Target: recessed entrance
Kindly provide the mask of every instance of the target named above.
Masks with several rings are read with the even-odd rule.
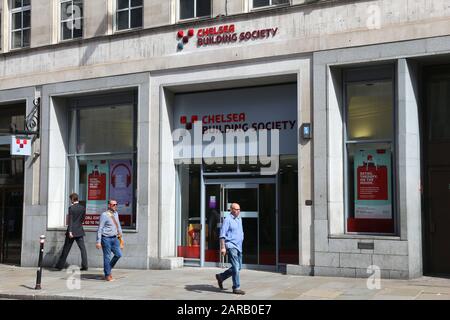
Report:
[[[448,248],[450,229],[450,217],[449,213],[450,203],[450,105],[450,66],[440,66],[425,68],[425,104],[423,142],[424,140],[424,159],[425,163],[424,170],[425,176],[424,185],[425,200],[424,221],[424,269],[425,273],[433,275],[450,275],[450,256]]]
[[[243,264],[248,265],[277,265],[277,249],[276,245],[277,233],[277,213],[276,182],[274,178],[270,179],[250,179],[229,181],[221,179],[205,179],[205,219],[204,223],[208,228],[208,243],[205,244],[205,262],[222,263],[224,262],[219,253],[219,236],[221,223],[225,217],[230,214],[230,207],[232,203],[238,203],[241,208],[241,215],[245,237],[243,245]]]
[[[20,265],[21,259],[23,211],[24,173],[24,158],[20,156],[10,156],[10,149],[11,137],[9,132],[11,126],[18,130],[24,130],[25,104],[8,105],[0,106],[0,263]]]

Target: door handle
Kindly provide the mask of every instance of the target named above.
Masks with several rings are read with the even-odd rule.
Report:
[[[430,231],[431,233],[435,233],[436,231],[436,226],[434,222],[430,222]]]

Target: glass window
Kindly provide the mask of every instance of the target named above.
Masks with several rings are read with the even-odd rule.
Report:
[[[31,8],[29,0],[12,0],[11,5],[11,48],[13,49],[26,47],[30,47],[30,39],[31,31],[30,33],[31,23]]]
[[[81,203],[86,206],[86,213],[85,226],[98,226],[99,215],[107,209],[107,201],[112,198],[118,201],[119,216],[122,227],[132,229],[136,228],[136,141],[135,134],[136,120],[136,107],[134,95],[124,94],[117,98],[107,97],[92,97],[91,102],[87,104],[85,98],[72,101],[69,136],[69,148],[68,165],[69,169],[68,194],[75,192],[79,193]],[[98,104],[94,102],[104,99],[104,102]]]
[[[346,198],[347,232],[352,233],[364,233],[395,234],[395,191],[394,187],[395,165],[394,95],[393,67],[385,68],[382,76],[376,76],[377,68],[349,70],[345,72],[345,89],[346,104],[345,109],[346,119],[345,152],[346,162]]]
[[[253,0],[253,8],[258,8],[262,7],[279,5],[284,4],[289,4],[289,0]]]
[[[142,27],[143,23],[143,0],[117,0],[116,21],[116,30],[124,30],[129,29],[138,28]]]
[[[78,38],[81,38],[83,33],[83,0],[61,0],[61,40],[66,40]]]
[[[211,15],[211,0],[179,0],[180,6],[180,20],[204,17],[207,17]]]

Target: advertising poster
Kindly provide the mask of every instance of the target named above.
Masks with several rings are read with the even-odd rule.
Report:
[[[361,150],[356,153],[354,162],[355,184],[355,218],[360,219],[392,219],[392,212],[391,177],[392,173],[391,158],[391,154],[390,150],[381,149],[379,150]]]
[[[133,183],[132,178],[133,174],[132,164],[132,160],[110,160],[110,177],[109,194],[111,199],[117,199],[119,216],[122,226],[131,226],[132,217],[133,191]]]
[[[109,179],[109,166],[107,160],[97,161],[90,160],[87,164],[87,191],[86,214],[84,225],[98,225],[99,221],[99,217],[101,213],[107,210]]]

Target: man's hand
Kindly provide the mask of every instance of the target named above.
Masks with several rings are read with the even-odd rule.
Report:
[[[96,246],[97,249],[101,249],[102,247],[100,243],[97,243]]]
[[[226,248],[222,248],[221,250],[221,254],[224,256],[226,256]]]
[[[73,233],[71,232],[69,232],[69,238],[73,238]]]

